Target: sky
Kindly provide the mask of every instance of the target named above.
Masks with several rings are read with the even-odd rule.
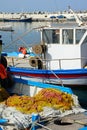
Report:
[[[49,12],[63,11],[67,10],[66,11],[68,10],[68,6],[70,6],[72,10],[77,11],[83,10],[81,11],[87,10],[87,0],[0,0],[0,12],[12,12],[10,13],[14,12],[12,13],[17,12],[33,12],[37,11],[46,12],[44,11]]]

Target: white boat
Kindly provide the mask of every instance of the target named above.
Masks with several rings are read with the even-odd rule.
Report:
[[[11,25],[1,25],[0,27],[0,31],[13,31],[13,29]]]

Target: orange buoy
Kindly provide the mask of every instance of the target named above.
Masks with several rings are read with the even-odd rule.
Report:
[[[20,52],[24,54],[24,56],[27,52],[27,49],[24,47],[19,47],[18,51],[19,49],[19,53]]]
[[[22,51],[23,54],[25,55],[27,52],[26,48],[23,48]]]

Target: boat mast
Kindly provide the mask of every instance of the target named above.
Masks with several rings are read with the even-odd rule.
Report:
[[[70,8],[70,7],[69,5],[69,10],[72,14],[73,12],[73,14],[75,18],[76,22],[78,25],[79,26],[83,25],[83,23],[73,10]]]

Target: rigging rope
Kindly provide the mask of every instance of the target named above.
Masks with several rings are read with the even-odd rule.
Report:
[[[14,43],[19,40],[23,40],[21,41],[25,43],[26,42],[22,39],[20,39],[32,31],[36,29],[39,29],[44,27],[46,26],[41,26],[39,27],[35,27],[30,30],[29,30],[25,32],[14,40],[10,43],[8,43],[10,44],[6,46],[2,49],[8,48],[12,43]]]

